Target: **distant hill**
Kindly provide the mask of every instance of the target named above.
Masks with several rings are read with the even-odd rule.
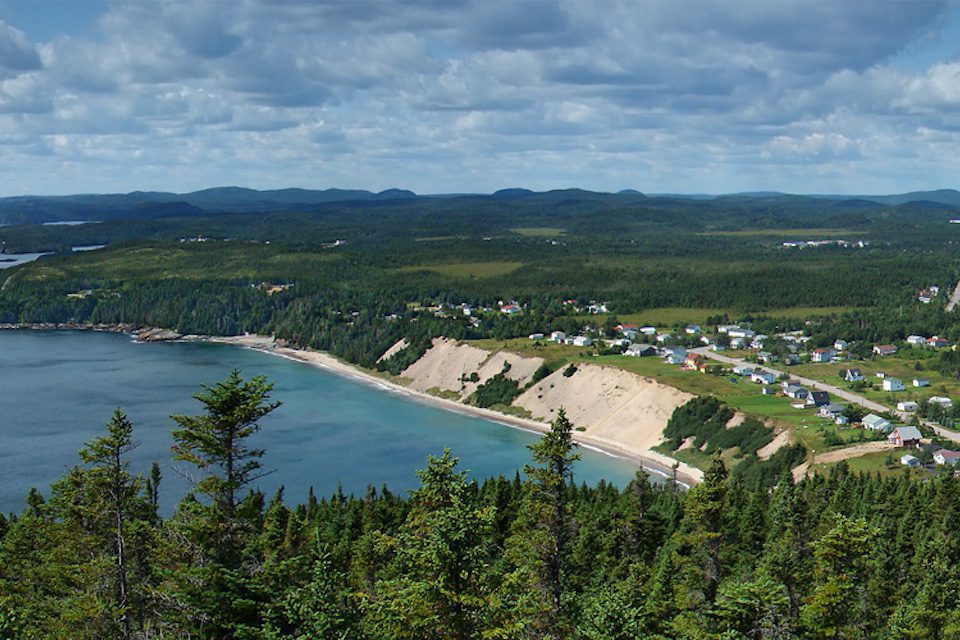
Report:
[[[574,188],[538,192],[519,187],[499,190],[492,194],[450,194],[443,196],[421,196],[411,191],[395,188],[376,193],[370,191],[339,189],[314,190],[295,188],[263,191],[234,186],[212,188],[184,194],[136,191],[125,194],[82,194],[67,196],[24,196],[0,198],[0,225],[82,220],[150,219],[172,217],[200,217],[230,214],[305,213],[321,212],[348,207],[369,211],[420,203],[425,210],[440,210],[439,201],[469,203],[514,201],[517,205],[570,210],[594,211],[607,207],[679,208],[691,211],[718,206],[761,220],[791,217],[799,224],[802,220],[824,215],[863,215],[894,208],[902,215],[960,210],[960,191],[948,189],[889,195],[800,195],[761,191],[721,195],[645,194],[633,189],[607,193]]]

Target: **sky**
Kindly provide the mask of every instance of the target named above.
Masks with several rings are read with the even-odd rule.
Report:
[[[574,187],[603,191],[631,188],[650,193],[723,193],[768,190],[802,193],[887,194],[960,185],[960,0],[212,0],[170,1],[0,0],[0,195],[151,191],[185,192],[214,186],[403,189],[424,193],[488,192],[513,186],[540,190]]]

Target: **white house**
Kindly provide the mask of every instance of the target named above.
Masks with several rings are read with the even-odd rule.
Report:
[[[550,335],[550,340],[556,342],[561,343],[565,341],[567,336],[566,336],[565,332],[561,331],[553,331]]]
[[[914,467],[919,467],[921,463],[919,459],[911,454],[906,454],[900,457],[900,461],[903,466]]]
[[[666,357],[673,355],[679,356],[682,358],[686,358],[687,352],[685,348],[681,346],[668,346],[661,349],[661,354]]]
[[[944,409],[950,409],[953,407],[953,403],[951,399],[947,397],[937,396],[933,396],[928,399],[928,402],[932,404],[936,404],[940,406]]]
[[[642,344],[631,344],[624,353],[624,355],[639,357],[656,356],[656,350],[652,345]]]
[[[533,333],[528,336],[529,339],[534,340],[540,340],[544,338],[545,337],[543,333]]]
[[[770,385],[776,383],[776,375],[772,373],[763,371],[754,371],[751,375],[751,381],[760,384]]]
[[[808,391],[803,387],[799,385],[789,385],[784,390],[785,395],[791,398],[801,400],[805,400],[808,395]]]
[[[905,401],[901,402],[898,402],[897,407],[898,411],[909,412],[914,412],[917,410],[918,406],[917,402],[911,401]]]
[[[812,358],[812,362],[831,362],[836,355],[836,352],[831,348],[818,348],[813,351]]]
[[[945,465],[956,466],[959,461],[960,463],[960,452],[944,449],[940,449],[934,453],[933,460],[938,465]]]
[[[848,345],[847,341],[840,339],[835,341],[833,346],[836,351],[845,351]]]
[[[896,378],[888,377],[883,380],[882,387],[884,391],[895,392],[904,390],[905,386],[902,381]]]
[[[717,333],[728,333],[732,329],[737,329],[741,328],[737,325],[717,325]]]
[[[732,328],[727,331],[728,335],[732,338],[752,338],[757,334],[754,330],[745,328],[735,327],[737,328]]]
[[[920,431],[916,427],[910,426],[902,426],[894,429],[887,438],[890,443],[900,447],[915,447],[919,446],[921,435]]]
[[[640,328],[640,333],[649,336],[654,336],[658,333],[656,327],[650,326],[645,326]]]
[[[732,338],[729,342],[729,347],[732,349],[743,349],[746,345],[744,338]]]
[[[764,345],[765,341],[769,339],[769,336],[762,334],[757,334],[751,342],[751,348],[758,349],[762,349]]]
[[[864,377],[861,372],[857,367],[852,369],[845,370],[844,376],[844,380],[848,382],[856,382],[863,381]]]
[[[844,407],[843,405],[836,403],[829,403],[820,407],[818,412],[820,416],[834,420],[843,413]]]
[[[906,342],[912,345],[919,346],[925,346],[927,342],[927,338],[923,336],[917,335],[911,335],[906,338]]]
[[[688,334],[693,335],[702,333],[702,327],[698,324],[692,324],[685,327],[685,333]]]
[[[876,431],[881,431],[885,432],[890,430],[893,424],[887,419],[875,414],[871,413],[862,418],[863,427]]]
[[[912,382],[913,386],[918,388],[922,387],[926,387],[930,385],[930,381],[927,379],[914,378]]]
[[[747,376],[751,375],[754,371],[752,367],[745,365],[736,365],[732,370],[734,374],[741,376]]]
[[[897,353],[897,348],[893,345],[886,344],[888,345],[875,345],[873,348],[873,354],[880,356],[886,356],[893,355]]]
[[[573,346],[587,347],[593,345],[593,339],[589,337],[585,336],[577,336],[573,338]]]
[[[678,354],[673,353],[666,355],[665,360],[666,364],[679,365],[684,365],[686,358],[686,354]]]

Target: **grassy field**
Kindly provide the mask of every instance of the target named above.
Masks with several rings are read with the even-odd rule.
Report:
[[[400,272],[408,272],[429,271],[442,275],[457,278],[467,278],[471,279],[496,277],[511,273],[524,265],[520,262],[494,261],[492,262],[458,263],[434,265],[421,265],[407,266],[396,270]]]
[[[285,250],[267,244],[231,243],[220,241],[211,241],[204,243],[184,243],[146,247],[127,247],[88,252],[66,258],[42,259],[24,266],[17,276],[29,281],[47,281],[82,275],[103,280],[139,280],[177,278],[203,280],[215,278],[217,273],[228,279],[246,278],[251,279],[267,279],[288,274],[293,270],[309,269],[311,265],[327,264],[340,259],[341,255],[334,252],[301,252]],[[216,264],[215,273],[210,267]]]
[[[936,395],[960,398],[960,380],[942,375],[936,370],[936,359],[908,357],[896,355],[870,360],[823,364],[807,364],[794,366],[789,370],[793,373],[843,387],[852,386],[839,378],[839,371],[850,368],[859,368],[870,386],[857,392],[869,399],[894,407],[898,402],[910,400],[918,401]],[[898,392],[887,392],[882,390],[882,379],[876,377],[876,373],[881,371],[902,381],[906,386],[906,390]],[[913,378],[924,378],[930,380],[930,386],[918,388],[912,386]],[[928,354],[936,353],[931,350]]]
[[[710,236],[751,237],[763,237],[800,238],[812,240],[827,238],[837,238],[866,235],[866,231],[857,231],[844,229],[826,228],[808,228],[804,229],[756,229],[729,231],[711,231],[703,232],[697,235]]]
[[[562,228],[550,227],[519,227],[510,229],[516,234],[527,237],[558,237],[566,234],[566,230]]]

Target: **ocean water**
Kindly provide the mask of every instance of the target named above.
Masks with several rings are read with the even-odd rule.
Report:
[[[235,346],[204,343],[138,343],[121,334],[62,331],[0,331],[0,512],[19,512],[30,486],[48,495],[50,483],[79,461],[77,451],[87,442],[101,434],[115,407],[122,407],[134,424],[138,447],[130,456],[133,471],[148,473],[153,460],[162,467],[161,504],[167,514],[189,488],[190,467],[170,458],[172,414],[199,414],[202,405],[192,397],[204,385],[223,380],[234,367],[246,377],[263,374],[276,385],[272,396],[284,404],[261,422],[263,428],[251,444],[267,450],[261,462],[270,474],[259,480],[259,487],[269,494],[284,485],[287,501],[304,501],[311,485],[319,496],[331,495],[340,484],[347,493],[363,494],[369,485],[403,492],[419,486],[415,471],[424,467],[428,455],[439,455],[448,446],[473,477],[511,476],[530,461],[528,446],[539,436],[487,420],[441,410],[402,394],[334,374],[306,364]],[[575,467],[575,480],[593,483],[602,478],[621,486],[632,478],[637,467],[632,462],[582,448],[582,459]]]

